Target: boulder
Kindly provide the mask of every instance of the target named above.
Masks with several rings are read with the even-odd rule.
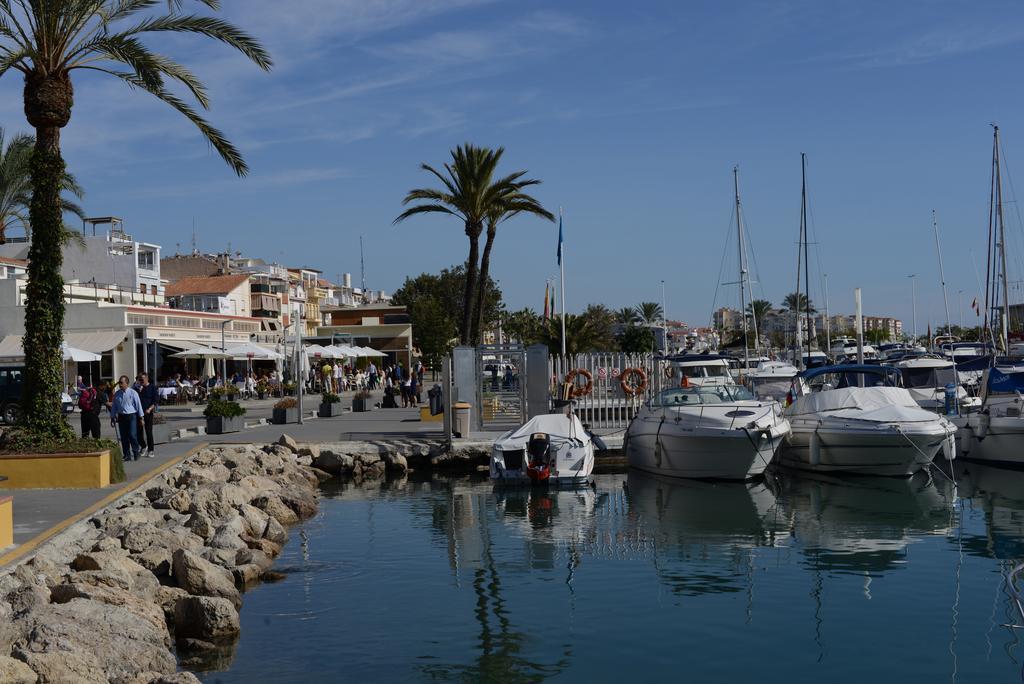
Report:
[[[95,581],[101,583],[109,583],[111,578],[123,578],[121,586],[125,586],[127,590],[144,599],[152,598],[155,593],[158,582],[150,571],[131,558],[116,552],[105,551],[84,553],[76,557],[72,564],[73,568],[81,574],[84,579],[79,581]],[[100,571],[99,573],[85,574],[87,571]],[[89,577],[102,579],[88,580]]]
[[[337,475],[350,472],[353,468],[354,460],[351,455],[328,449],[321,449],[319,456],[314,458],[313,465],[317,468],[334,475]]]
[[[408,470],[408,463],[406,457],[398,453],[387,453],[383,458],[387,471],[392,473],[405,474]]]
[[[386,471],[386,465],[384,461],[376,461],[369,464],[363,464],[361,476],[365,479],[370,479],[374,480],[383,478]]]
[[[203,540],[198,536],[188,531],[177,528],[160,528],[150,523],[144,523],[131,526],[125,532],[121,539],[123,547],[131,553],[140,553],[152,547],[158,547],[173,550],[180,548],[195,550],[203,547]]]
[[[246,547],[246,543],[242,540],[241,535],[235,528],[235,526],[221,526],[207,544],[214,549],[237,550]]]
[[[145,493],[148,500],[152,503],[154,503],[161,499],[165,498],[174,494],[177,490],[167,484],[160,484],[147,488]]]
[[[308,471],[314,475],[320,483],[321,483],[334,478],[334,475],[318,468],[313,466],[308,467]]]
[[[265,476],[256,474],[258,475],[248,475],[238,480],[236,484],[246,490],[249,502],[259,496],[275,493],[281,489],[281,484],[276,481]]]
[[[21,661],[4,655],[0,655],[0,682],[7,684],[36,684],[38,680],[37,674],[27,665]]]
[[[306,444],[299,448],[297,452],[299,456],[308,456],[315,460],[319,458],[321,453],[319,445],[314,444]]]
[[[94,543],[91,548],[91,551],[95,552],[108,551],[118,551],[123,548],[119,538],[110,536],[103,536]]]
[[[235,558],[239,549],[206,548],[201,552],[201,556],[206,560],[231,572],[236,564]]]
[[[121,607],[148,622],[155,630],[166,632],[165,616],[159,606],[154,603],[159,586],[155,587],[149,597],[143,599],[126,589],[111,585],[103,581],[96,581],[98,577],[86,577],[87,573],[80,573],[69,578],[69,583],[56,586],[51,591],[51,601],[55,604],[64,604],[76,599],[84,599]],[[109,573],[91,573],[95,575],[107,575],[109,580]],[[169,645],[169,634],[167,640]]]
[[[146,684],[201,684],[201,680],[199,680],[197,676],[190,672],[186,671],[182,671],[171,674],[161,674],[147,680]]]
[[[116,510],[112,512],[103,513],[91,519],[92,523],[112,536],[119,536],[128,527],[135,524],[146,523],[159,524],[163,519],[163,513],[148,506]]]
[[[315,515],[318,510],[318,504],[316,498],[315,492],[308,489],[293,486],[282,490],[279,494],[279,498],[288,508],[292,509],[300,519],[306,519]]]
[[[241,598],[234,584],[233,577],[230,572],[190,551],[179,549],[173,553],[172,564],[173,574],[179,587],[194,595],[226,598],[236,606],[241,606]]]
[[[283,525],[290,525],[298,522],[299,518],[293,510],[283,502],[281,498],[274,494],[267,494],[253,499],[251,503],[256,507],[265,512]]]
[[[170,571],[170,567],[173,550],[169,548],[156,546],[152,546],[141,553],[133,555],[132,558],[140,565],[148,570],[156,576],[160,577],[168,575]]]
[[[286,529],[275,518],[268,516],[268,522],[262,536],[267,539],[277,544],[284,545],[288,539],[288,534]]]
[[[270,517],[267,513],[249,504],[243,504],[237,507],[244,524],[243,532],[252,537],[258,538],[264,536]]]
[[[215,642],[236,638],[240,631],[240,622],[238,612],[233,604],[225,598],[202,596],[189,596],[180,598],[176,601],[174,621],[177,639],[199,639],[204,641]]]
[[[192,500],[191,496],[187,490],[176,490],[158,499],[153,501],[153,507],[157,509],[170,509],[180,513],[187,513],[190,509]]]
[[[195,490],[192,494],[192,502],[188,512],[193,513],[201,513],[205,515],[213,521],[220,521],[236,513],[234,509],[235,504],[224,500],[219,494],[219,492],[206,488]]]
[[[231,473],[230,469],[222,463],[215,463],[211,465],[203,467],[187,467],[183,469],[177,479],[176,484],[179,488],[183,486],[188,488],[193,489],[205,486],[218,482],[227,482],[230,477]]]
[[[278,446],[274,446],[271,451],[256,455],[256,462],[262,467],[264,474],[271,475],[277,474],[283,471],[286,463],[294,459],[294,453],[284,447]]]
[[[27,663],[38,675],[41,682],[129,682],[141,672],[172,673],[176,671],[175,659],[169,650],[168,633],[161,616],[160,627],[123,606],[77,598],[63,604],[51,604],[29,616],[30,628],[25,639],[15,645],[12,656]]]
[[[163,612],[165,620],[169,626],[174,624],[174,616],[176,603],[179,598],[190,596],[188,592],[179,587],[161,586],[158,590],[156,600]]]
[[[236,585],[244,587],[256,583],[260,578],[264,571],[259,565],[253,564],[235,565],[232,571]]]
[[[235,561],[237,566],[253,564],[256,565],[264,572],[272,567],[273,562],[270,556],[260,550],[247,548],[237,551]]]
[[[213,521],[206,514],[194,511],[185,525],[196,535],[204,540],[211,538],[215,532],[215,526]]]
[[[297,443],[294,438],[287,434],[282,434],[277,443],[278,444],[287,448],[290,452],[294,454],[299,452],[299,448]]]

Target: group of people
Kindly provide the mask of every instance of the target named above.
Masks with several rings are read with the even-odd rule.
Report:
[[[149,458],[155,458],[155,442],[153,434],[153,423],[159,402],[157,386],[150,382],[148,373],[140,373],[133,384],[128,376],[122,375],[115,386],[98,385],[90,380],[87,384],[79,376],[77,385],[82,437],[100,438],[100,416],[104,410],[108,411],[111,425],[116,429],[124,461],[138,460],[144,450]]]
[[[412,368],[405,368],[400,360],[393,366],[384,366],[381,383],[384,388],[384,400],[381,408],[398,408],[396,396],[401,398],[401,407],[416,407],[421,401],[421,394],[425,369],[424,365],[419,361],[414,364]]]

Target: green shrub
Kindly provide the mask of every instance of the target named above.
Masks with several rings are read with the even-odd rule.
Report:
[[[214,398],[209,402],[204,410],[204,416],[208,418],[234,418],[243,416],[246,413],[246,409],[236,402]]]
[[[329,404],[340,403],[341,398],[338,394],[327,392],[322,395],[322,403]]]

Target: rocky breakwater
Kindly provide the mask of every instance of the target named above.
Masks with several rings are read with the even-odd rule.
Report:
[[[0,682],[112,682],[123,684],[198,682],[190,672],[177,672],[176,652],[187,668],[191,659],[224,652],[238,636],[241,593],[251,583],[276,578],[271,565],[288,538],[287,526],[317,513],[319,482],[331,476],[313,466],[311,455],[299,455],[295,442],[283,436],[281,443],[260,448],[249,444],[204,449],[89,519],[77,524],[40,548],[33,558],[0,577]]]
[[[487,471],[492,441],[458,441],[449,449],[441,442],[402,440],[384,440],[380,441],[353,441],[329,443],[305,444],[298,445],[298,454],[311,458],[315,467],[330,474],[352,478],[356,481],[378,479],[386,474],[400,477],[414,470],[462,473],[478,471]]]

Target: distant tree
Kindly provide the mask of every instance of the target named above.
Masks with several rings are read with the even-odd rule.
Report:
[[[791,293],[785,296],[783,303],[783,308],[790,312],[797,311],[803,313],[808,310],[808,305],[811,315],[817,312],[812,302],[809,301],[805,293],[799,293],[799,300],[797,293]]]
[[[864,337],[865,337],[865,341],[873,345],[884,343],[888,340],[888,332],[880,329],[872,329],[866,331]]]
[[[654,302],[641,302],[635,309],[640,322],[649,325],[660,325],[663,320],[663,314],[661,305]]]
[[[596,337],[595,342],[601,351],[615,349],[615,334],[616,314],[603,305],[599,304],[589,304],[580,316],[587,320],[589,327],[593,330]]]
[[[503,329],[506,335],[524,345],[528,345],[536,343],[540,337],[540,331],[544,323],[540,315],[528,307],[506,314],[503,323]]]
[[[616,322],[622,325],[628,326],[636,324],[640,319],[634,307],[623,307],[615,312]]]
[[[653,331],[650,327],[630,325],[623,328],[618,337],[618,343],[621,351],[627,353],[648,353],[653,351],[656,343],[656,339]]]
[[[608,349],[606,335],[607,331],[594,324],[596,319],[572,314],[566,314],[565,326],[566,330],[566,353],[571,354],[594,351],[603,351]],[[559,351],[561,347],[561,324],[560,317],[556,316],[548,320],[546,326],[542,327],[538,341],[544,344],[553,352]]]
[[[746,314],[749,317],[755,322],[759,334],[763,332],[764,326],[764,319],[767,313],[772,309],[771,301],[758,299],[753,301],[747,305]]]

